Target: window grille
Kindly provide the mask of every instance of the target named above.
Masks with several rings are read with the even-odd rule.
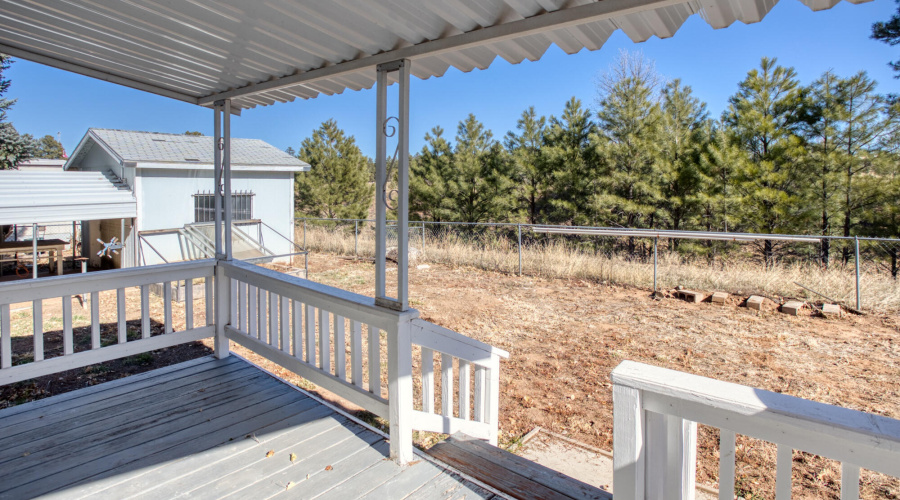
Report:
[[[232,221],[251,220],[253,216],[252,210],[254,193],[249,191],[245,192],[232,192]],[[215,222],[215,195],[212,193],[199,193],[194,195],[194,204],[195,222]],[[222,207],[222,220],[224,220],[224,207]]]

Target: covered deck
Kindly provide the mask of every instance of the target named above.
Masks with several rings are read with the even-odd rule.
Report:
[[[387,436],[263,371],[236,355],[224,359],[206,357],[0,411],[0,498],[172,498],[187,494],[194,498],[268,498],[280,495],[307,498],[495,498],[494,494],[425,456],[404,467],[389,459]]]

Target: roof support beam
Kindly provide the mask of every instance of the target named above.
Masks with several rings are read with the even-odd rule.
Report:
[[[193,96],[139,81],[115,75],[44,55],[28,50],[0,43],[0,52],[8,55],[90,77],[109,82],[193,104],[198,104],[198,98]]]
[[[486,43],[497,42],[550,30],[563,28],[672,5],[686,3],[686,0],[603,0],[589,4],[545,13],[521,20],[488,27],[441,39],[429,41],[406,47],[274,79],[199,98],[197,104],[208,105],[220,99],[232,99],[316,81],[402,59],[414,59],[472,47]]]

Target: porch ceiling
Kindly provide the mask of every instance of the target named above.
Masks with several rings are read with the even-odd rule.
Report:
[[[672,36],[691,14],[699,13],[713,28],[724,28],[736,21],[759,22],[778,0],[333,0],[326,2],[307,0],[215,0],[47,1],[0,0],[0,52],[207,107],[217,99],[232,98],[233,109],[242,109],[372,87],[375,78],[374,65],[402,58],[413,59],[412,73],[422,79],[443,75],[451,66],[465,72],[487,68],[498,56],[512,63],[539,59],[553,43],[568,53],[599,49],[618,28],[636,42]],[[814,10],[829,9],[840,0],[800,0]],[[869,0],[847,0],[858,4]]]

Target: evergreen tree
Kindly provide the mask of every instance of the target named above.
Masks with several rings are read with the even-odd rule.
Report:
[[[373,194],[373,187],[369,184],[365,158],[355,143],[355,138],[346,136],[333,119],[322,123],[319,128],[313,131],[312,137],[305,139],[301,145],[299,157],[311,165],[310,171],[297,174],[295,183],[297,210],[306,215],[329,218],[366,218]]]
[[[546,132],[546,118],[537,116],[533,106],[523,112],[517,123],[518,134],[511,131],[506,134],[505,146],[512,159],[515,170],[514,176],[517,186],[517,193],[519,206],[524,208],[527,222],[534,225],[539,220],[539,216],[543,211],[548,188],[548,174],[541,156],[541,149],[544,144],[544,136]]]
[[[596,125],[591,119],[591,112],[582,106],[582,102],[573,96],[566,104],[561,118],[551,117],[549,126],[545,133],[545,146],[541,151],[541,160],[547,172],[550,184],[547,199],[547,206],[541,219],[548,223],[570,223],[578,225],[588,224],[592,222],[589,206],[589,198],[595,191],[595,179],[596,157],[592,145],[595,140]]]
[[[626,227],[652,226],[656,225],[663,200],[658,164],[663,117],[659,103],[660,79],[652,65],[639,54],[623,53],[617,62],[598,82],[598,133],[603,137],[597,146],[600,162],[599,182],[603,192],[591,197],[592,211],[600,221],[606,220],[615,225]]]
[[[708,147],[700,159],[701,182],[698,188],[698,201],[702,208],[698,225],[708,231],[722,231],[726,232],[744,229],[740,225],[740,197],[734,187],[737,167],[746,161],[745,153],[732,141],[727,130],[718,122],[713,125]]]
[[[410,194],[409,199],[411,216],[433,221],[451,221],[455,212],[446,198],[448,194],[446,181],[451,175],[453,156],[451,145],[443,138],[443,129],[438,126],[425,135],[426,144],[421,151],[410,163]]]
[[[62,144],[56,140],[53,136],[48,134],[35,141],[35,145],[34,158],[55,159],[65,159],[65,152]]]
[[[871,38],[878,40],[893,46],[900,44],[900,6],[897,11],[887,22],[877,22],[873,24]],[[900,72],[900,61],[892,61],[889,64],[895,72]],[[895,78],[900,77],[899,73]],[[896,3],[900,4],[900,0]]]
[[[30,137],[20,135],[12,124],[7,121],[7,112],[15,103],[16,99],[8,99],[3,97],[11,85],[11,81],[3,76],[3,72],[10,67],[12,61],[10,57],[0,52],[0,170],[9,169],[14,169],[19,162],[31,158],[34,152],[34,144]]]
[[[691,87],[682,85],[680,80],[676,79],[668,83],[662,90],[662,120],[660,148],[657,169],[661,174],[662,194],[663,201],[659,211],[665,214],[669,227],[675,230],[683,229],[686,224],[697,216],[701,207],[700,188],[703,177],[700,167],[700,159],[708,146],[711,126],[709,122],[705,104],[693,96]]]
[[[798,134],[805,118],[804,93],[793,69],[777,65],[777,59],[763,58],[759,69],[751,70],[739,85],[738,92],[729,99],[730,104],[723,117],[732,139],[745,153],[745,160],[735,173],[734,182],[741,197],[742,221],[752,231],[764,233],[782,233],[786,231],[803,231],[810,211],[803,201],[803,192],[808,183],[805,161],[805,143]],[[774,249],[772,240],[765,240],[763,253],[766,264],[772,263]]]

